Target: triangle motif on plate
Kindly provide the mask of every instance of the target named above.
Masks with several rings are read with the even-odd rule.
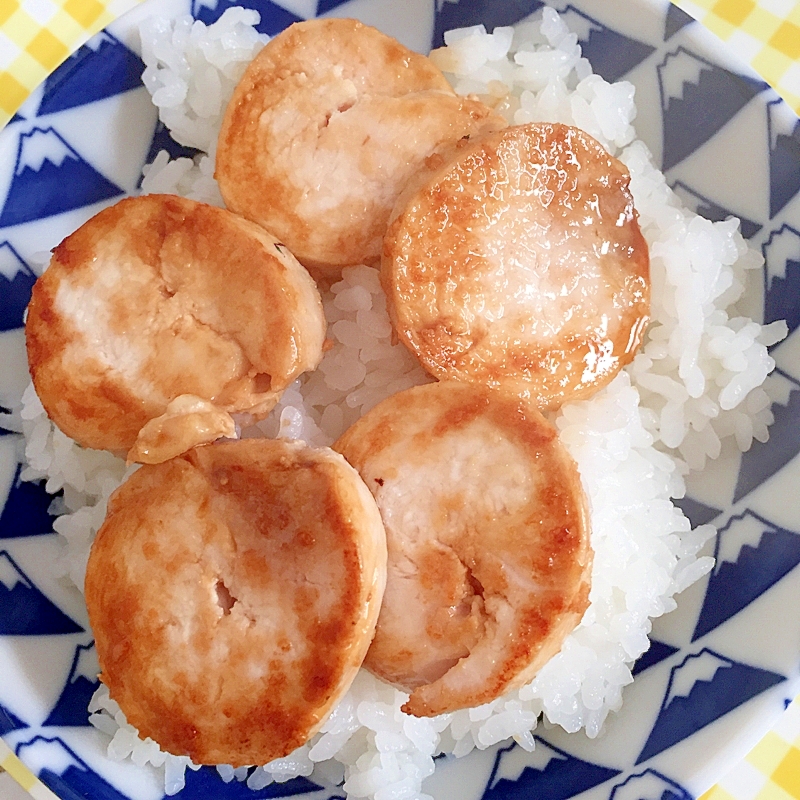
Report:
[[[742,514],[734,517],[718,532],[715,553],[715,566],[710,575],[706,594],[693,636],[693,642],[717,627],[744,609],[800,563],[800,534],[775,525],[749,509]]]
[[[36,636],[80,633],[84,630],[68,617],[37,588],[6,551],[0,551],[0,636],[38,635]]]
[[[733,499],[736,503],[758,487],[800,453],[800,426],[797,421],[800,417],[800,383],[778,368],[766,380],[784,382],[788,387],[787,397],[772,403],[771,409],[775,420],[769,428],[769,438],[766,442],[754,441],[750,449],[742,455]]]
[[[679,784],[654,769],[647,769],[642,772],[629,776],[621,783],[615,786],[610,795],[609,800],[693,800],[692,795]]]
[[[259,32],[274,36],[293,23],[301,21],[303,19],[269,0],[235,0],[192,0],[192,16],[208,25],[218,20],[227,9],[236,6],[257,10],[260,14],[260,20],[256,28]]]
[[[636,762],[638,764],[679,743],[747,701],[786,679],[783,675],[734,661],[704,647],[700,652],[688,655],[680,664],[672,668],[668,685],[657,719]]]
[[[800,191],[800,121],[784,102],[779,99],[767,104],[770,172],[770,219],[776,216]]]
[[[764,82],[732,72],[679,45],[657,67],[663,118],[663,159],[662,170],[668,170],[697,150],[733,119],[750,100],[769,87]]]
[[[245,781],[240,782],[235,779],[226,784],[214,767],[203,767],[196,771],[186,769],[184,789],[164,800],[197,800],[197,798],[219,798],[219,800],[263,800],[270,798],[296,797],[303,795],[311,795],[316,800],[326,800],[328,793],[323,793],[323,788],[307,778],[298,777],[282,782],[274,782],[260,789],[250,789]]]
[[[54,516],[48,512],[54,496],[47,492],[43,482],[32,482],[20,480],[22,465],[18,465],[6,502],[0,511],[0,540],[33,536],[52,534]]]
[[[29,726],[6,708],[0,705],[0,736],[4,735],[13,731],[23,729]]]
[[[348,0],[318,0],[316,11],[316,15],[320,16],[350,1]]]
[[[0,404],[0,437],[3,437],[17,434],[16,425],[8,422],[8,419],[12,413],[10,409]]]
[[[481,800],[506,800],[509,796],[546,797],[550,800],[564,800],[594,787],[618,775],[620,770],[591,763],[575,757],[552,745],[537,736],[535,749],[531,754],[515,744],[499,750],[486,790]]]
[[[764,322],[768,323],[778,320],[786,320],[790,334],[800,326],[800,231],[785,223],[777,230],[771,232],[768,239],[761,247],[766,262],[765,279]],[[800,156],[797,163],[800,167]]]
[[[27,742],[19,744],[16,749],[16,754],[25,764],[47,764],[38,771],[38,778],[60,798],[90,798],[100,800],[131,800],[128,796],[122,793],[96,773],[67,745],[59,738],[48,738],[37,736]]]
[[[45,80],[44,92],[38,111],[38,116],[65,110],[117,95],[143,86],[141,79],[145,66],[141,58],[109,33],[103,31],[93,37],[71,56]]]
[[[431,48],[444,46],[444,33],[451,29],[483,24],[490,33],[495,27],[513,25],[530,15],[546,4],[540,0],[482,0],[482,2],[453,2],[447,0],[443,2],[437,2],[433,37]]]
[[[43,725],[48,726],[90,726],[89,719],[88,704],[100,684],[98,676],[100,671],[94,643],[77,646],[67,681],[55,706],[51,711]]]
[[[52,128],[35,128],[20,136],[13,178],[0,215],[0,228],[30,222],[103,201],[125,194],[123,190],[103,176],[77,152]]]
[[[588,58],[595,73],[600,75],[607,81],[612,83],[620,79],[654,52],[656,48],[650,44],[632,38],[604,25],[596,19],[577,10],[571,5],[565,9],[561,16],[573,32],[577,34],[584,58]]]
[[[682,181],[676,181],[672,188],[684,204],[696,213],[714,222],[723,221],[734,215],[740,220],[740,230],[744,238],[749,239],[761,230],[763,226],[727,209],[696,191]]]
[[[689,520],[693,528],[709,523],[721,513],[721,510],[713,506],[707,505],[688,496],[673,501],[674,505],[681,509],[684,514]]]
[[[696,21],[692,17],[673,3],[670,3],[668,7],[665,21],[664,40],[665,42],[686,26]]]
[[[36,280],[36,275],[8,241],[0,241],[0,332],[23,327],[23,315],[29,301],[32,288]]]
[[[634,677],[647,669],[661,663],[680,649],[654,639],[650,637],[650,644],[648,650],[636,660],[631,671]]]
[[[193,158],[201,152],[199,149],[179,144],[171,135],[164,123],[159,120],[156,123],[146,159],[144,164],[151,164],[155,159],[159,152],[164,151],[168,153],[170,160],[175,160],[179,158]],[[139,184],[141,186],[141,178]]]

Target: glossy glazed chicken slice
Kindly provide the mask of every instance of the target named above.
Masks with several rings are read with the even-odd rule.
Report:
[[[444,162],[416,178],[398,201],[385,239],[382,274],[390,315],[400,338],[433,376],[506,386],[531,398],[540,407],[556,408],[566,401],[585,398],[607,384],[636,354],[649,318],[649,253],[637,221],[626,168],[582,130],[560,124],[531,123],[458,143]]]

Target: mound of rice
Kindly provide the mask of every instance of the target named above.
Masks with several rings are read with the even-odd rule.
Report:
[[[477,93],[512,122],[558,121],[581,126],[628,166],[642,230],[651,247],[652,320],[642,352],[609,386],[589,400],[566,406],[553,418],[562,440],[578,464],[591,507],[595,556],[590,609],[563,647],[528,686],[486,705],[430,719],[413,718],[399,711],[407,696],[363,671],[315,739],[287,757],[251,770],[217,767],[224,781],[243,780],[253,789],[302,775],[333,785],[343,782],[348,798],[429,798],[420,790],[438,752],[462,755],[512,737],[528,751],[534,748],[533,732],[541,715],[568,730],[597,735],[608,713],[620,708],[633,663],[647,648],[652,619],[676,608],[674,596],[710,570],[713,559],[697,554],[715,531],[710,525],[691,530],[690,522],[670,500],[684,495],[684,475],[718,456],[727,438],[746,451],[754,438],[764,442],[771,419],[770,399],[761,385],[774,364],[765,348],[787,334],[783,322],[763,327],[735,312],[750,270],[761,268],[762,258],[746,247],[735,220],[712,224],[683,208],[641,142],[635,141],[633,87],[624,81],[613,85],[594,75],[576,40],[555,12],[547,8],[527,22],[489,34],[481,27],[451,31],[432,56],[460,94]],[[171,192],[222,205],[212,172],[216,131],[233,85],[266,39],[253,30],[258,14],[232,7],[212,26],[190,20],[148,20],[142,27],[144,82],[175,140],[204,150],[197,159],[172,159],[163,151],[145,171],[144,192]],[[429,379],[402,345],[395,344],[376,270],[354,264],[323,297],[333,345],[317,371],[295,382],[266,421],[242,430],[242,436],[286,436],[319,445],[332,443],[351,423],[386,396]],[[30,387],[21,401],[22,426],[27,439],[25,479],[46,479],[48,491],[64,490],[55,527],[66,543],[62,569],[81,588],[91,541],[104,516],[108,495],[126,476],[125,464],[108,454],[82,450],[52,426]],[[188,759],[163,754],[153,741],[142,742],[103,686],[90,704],[91,722],[111,738],[108,756],[164,768],[166,793],[180,791]]]

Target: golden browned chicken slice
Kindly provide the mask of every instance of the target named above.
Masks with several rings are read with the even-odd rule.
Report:
[[[124,200],[96,215],[56,247],[49,268],[34,286],[26,324],[27,349],[34,386],[50,418],[68,435],[86,447],[128,452],[144,425],[165,412],[170,402],[187,394],[190,402],[207,400],[220,412],[246,412],[261,418],[274,406],[283,390],[304,371],[315,368],[321,358],[326,327],[320,297],[311,277],[282,244],[263,229],[224,210],[170,195],[151,195]],[[181,436],[186,447],[208,440],[209,431],[221,422],[196,415],[185,420]],[[176,453],[151,446],[148,460],[157,461]]]
[[[380,677],[412,693],[403,710],[424,717],[483,704],[531,680],[577,625],[587,607],[592,556],[586,503],[576,466],[558,440],[555,430],[530,403],[504,392],[466,383],[448,381],[416,387],[384,400],[347,431],[335,446],[358,470],[375,497],[385,525],[389,558],[387,586],[374,640],[364,665]]]
[[[381,272],[391,317],[400,338],[433,376],[511,387],[543,407],[557,407],[566,401],[584,398],[608,383],[633,357],[640,344],[649,315],[649,253],[637,221],[626,168],[582,130],[560,124],[537,123],[513,127],[459,144],[443,164],[419,176],[398,201],[385,240]]]
[[[415,53],[375,29],[350,19],[317,19],[293,25],[271,40],[249,65],[228,106],[219,137],[216,158],[216,176],[227,207],[262,225],[280,237],[303,264],[322,274],[337,275],[346,264],[377,264],[390,211],[402,187],[436,149],[465,136],[506,126],[505,121],[477,100],[456,97],[443,75],[427,58]]]
[[[289,753],[313,736],[354,679],[372,638],[387,575],[385,535],[375,502],[354,469],[330,449],[312,449],[299,442],[252,439],[200,447],[174,460],[139,469],[111,497],[107,516],[92,547],[85,582],[86,599],[104,682],[131,724],[170,753],[188,755],[196,764],[262,765]]]

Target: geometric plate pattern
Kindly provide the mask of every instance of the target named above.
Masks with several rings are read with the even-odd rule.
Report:
[[[54,496],[45,491],[43,483],[27,482],[20,479],[21,465],[19,465],[4,505],[0,513],[0,540],[14,538],[49,534],[53,532],[52,524],[55,517],[48,512]]]
[[[492,30],[496,27],[512,25],[527,17],[545,5],[541,0],[508,0],[508,2],[450,3],[437,3],[437,11],[431,43],[431,48],[443,46],[445,32],[454,28],[483,24],[487,30]]]
[[[122,793],[90,768],[86,762],[68,745],[61,738],[55,737],[51,738],[38,735],[18,745],[15,754],[24,762],[40,763],[44,766],[38,771],[38,778],[57,795],[65,800],[129,800],[129,796]]]
[[[551,800],[564,800],[588,790],[613,778],[620,774],[620,770],[597,765],[581,760],[546,742],[540,737],[535,737],[536,747],[531,755],[515,744],[499,750],[482,800],[497,800],[515,796],[524,797],[545,797]]]
[[[675,5],[670,5],[666,15],[664,38],[665,41],[671,38],[676,33],[695,21],[691,16]]]
[[[693,528],[702,525],[710,523],[721,513],[721,509],[703,503],[692,498],[687,495],[679,500],[675,501],[675,505],[680,508],[690,521]]]
[[[0,735],[2,735],[27,727],[25,723],[13,714],[12,712],[0,705]]]
[[[693,189],[683,181],[678,180],[672,187],[683,203],[694,212],[712,221],[723,221],[731,216],[735,216],[740,219],[740,229],[744,238],[749,239],[761,230],[761,226],[730,209],[723,208]],[[782,319],[785,317],[777,317],[774,319]]]
[[[153,161],[161,150],[166,151],[171,159],[184,158],[192,158],[200,152],[199,150],[180,144],[173,139],[165,125],[159,119],[156,124],[146,158],[145,163],[149,163]]]
[[[36,128],[20,134],[12,181],[0,217],[0,228],[35,221],[122,195],[124,191],[94,168],[85,157],[80,154],[52,127]]]
[[[663,134],[664,144],[662,170],[668,170],[699,149],[731,121],[752,98],[769,87],[759,79],[731,72],[683,46],[679,46],[667,54],[657,68],[663,115]]]
[[[141,75],[145,65],[136,54],[107,32],[101,32],[91,39],[50,75],[44,83],[43,96],[37,112],[38,116],[54,113],[118,95],[141,86]]]
[[[193,0],[192,7],[192,16],[208,25],[216,21],[224,12],[228,8],[234,5],[257,10],[261,13],[261,19],[256,28],[262,33],[272,36],[294,23],[302,20],[302,18],[269,0],[237,0],[236,4],[228,0],[221,0],[215,5],[210,5],[204,0]]]
[[[636,661],[632,669],[632,675],[635,676],[648,669],[655,666],[679,651],[679,648],[667,644],[659,641],[651,636],[649,649]]]
[[[785,106],[779,99],[768,104],[768,128],[770,159],[770,181],[772,186],[770,216],[775,217],[782,209],[800,190],[800,120],[784,114]]]
[[[788,397],[785,403],[775,402],[772,407],[774,421],[770,428],[770,437],[766,443],[755,442],[749,451],[742,455],[733,501],[737,503],[762,484],[783,467],[791,462],[800,452],[800,427],[797,423],[800,412],[800,382],[779,369],[775,369],[775,374],[785,379],[790,388]]]
[[[23,323],[23,315],[29,299],[36,276],[19,254],[8,241],[0,241],[0,295],[3,299],[0,305],[0,332],[22,327]]]
[[[692,639],[699,639],[747,607],[800,563],[800,534],[777,526],[748,508],[744,513],[733,517],[718,532],[715,554],[716,563],[710,577],[707,591]]]
[[[765,300],[764,317],[766,323],[784,318],[791,333],[800,325],[800,312],[792,300],[800,291],[800,231],[785,222],[778,230],[773,230],[762,246],[762,253],[770,266],[765,273]]]
[[[516,745],[498,747],[456,792],[438,800],[521,800],[533,797],[565,800],[578,794],[590,800],[689,800],[705,787],[694,785],[689,755],[731,737],[730,718],[734,709],[780,707],[800,659],[771,664],[728,632],[748,621],[763,623],[756,610],[797,576],[800,563],[800,513],[788,524],[763,507],[763,490],[787,473],[800,448],[800,350],[791,339],[772,348],[788,390],[773,410],[776,420],[769,442],[756,445],[742,457],[731,503],[703,502],[699,493],[680,502],[694,525],[714,520],[723,525],[715,545],[718,563],[691,603],[678,606],[684,628],[654,641],[635,666],[637,701],[622,708],[613,755],[575,737],[566,743],[547,732],[537,736],[533,754]],[[742,216],[742,232],[764,255],[764,314],[766,321],[785,318],[793,335],[800,326],[800,123],[761,80],[722,56],[700,26],[665,0],[632,3],[628,0],[551,0],[564,15],[596,70],[609,80],[634,80],[641,117],[647,117],[650,148],[661,160],[668,182],[688,205],[711,219]],[[52,74],[18,117],[0,135],[7,154],[6,182],[0,185],[0,336],[18,336],[35,273],[37,246],[54,224],[86,214],[89,208],[118,198],[142,164],[118,171],[97,157],[103,142],[89,144],[76,133],[75,114],[97,115],[99,107],[123,118],[137,92],[142,64],[122,22],[91,40]],[[61,649],[63,665],[51,681],[53,703],[35,726],[14,702],[0,705],[0,733],[43,782],[64,800],[138,800],[110,764],[100,776],[79,742],[87,735],[86,703],[97,684],[97,665],[89,633],[53,600],[30,557],[31,547],[51,541],[50,499],[39,485],[21,483],[15,474],[0,516],[0,645],[23,648],[43,641]],[[540,0],[373,0],[243,0],[261,13],[260,31],[271,35],[311,13],[370,14],[368,22],[414,7],[415,25],[429,25],[416,39],[440,46],[445,29],[483,23],[488,28],[515,23],[543,7]],[[238,783],[224,784],[214,769],[187,772],[183,800],[237,800],[300,796],[323,799],[331,795],[307,777],[253,791]],[[706,178],[732,169],[722,143],[743,138],[763,170],[742,169],[738,188]],[[191,157],[194,152],[175,143],[161,124],[148,124],[141,151],[149,162],[160,149]],[[230,0],[183,0],[185,11],[208,23],[231,5]],[[763,122],[763,136],[745,125],[746,120]]]
[[[0,549],[0,636],[35,636],[79,633],[84,630],[58,608],[31,580],[21,569],[7,551]]]
[[[77,645],[66,683],[56,703],[44,723],[45,727],[65,727],[88,726],[88,704],[93,694],[99,687],[100,683],[98,678],[99,670],[94,644],[86,645]]]
[[[595,18],[576,9],[570,5],[562,14],[569,27],[577,33],[583,54],[592,64],[594,71],[610,82],[618,81],[647,58],[656,50],[655,46],[641,41],[635,37],[627,36],[612,28],[602,24]]]
[[[731,660],[709,649],[704,648],[698,653],[689,655],[670,671],[670,678],[658,717],[636,762],[641,763],[682,741],[770,687],[786,680],[785,676]]]
[[[216,770],[212,768],[204,768],[196,772],[187,771],[185,788],[172,797],[182,800],[191,798],[214,797],[224,790],[226,800],[262,800],[262,798],[278,798],[310,795],[321,800],[332,800],[321,786],[304,777],[298,777],[285,782],[272,784],[259,790],[250,790],[244,782],[233,781],[229,784],[224,784]]]
[[[610,796],[609,800],[693,800],[692,795],[677,783],[656,771],[648,768],[643,772],[631,775],[622,783],[614,787]]]

